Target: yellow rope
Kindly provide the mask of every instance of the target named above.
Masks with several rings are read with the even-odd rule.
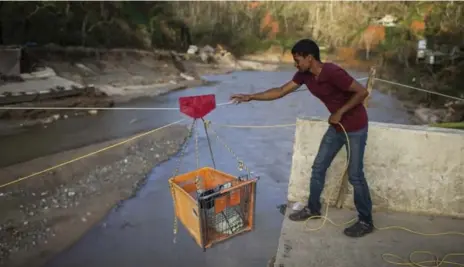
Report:
[[[103,148],[98,150],[72,159],[65,162],[61,163],[40,171],[31,174],[14,180],[4,184],[0,185],[0,189],[20,182],[25,180],[39,175],[50,171],[69,164],[77,161],[91,156],[105,151],[110,149],[124,144],[134,140],[145,136],[153,133],[157,131],[179,123],[186,119],[182,119],[177,121],[149,131],[143,133],[130,138],[115,144],[107,146]]]
[[[429,251],[414,251],[409,255],[409,259],[404,259],[397,255],[390,253],[386,253],[382,254],[382,259],[386,262],[394,265],[401,266],[424,267],[439,267],[445,264],[447,264],[464,267],[464,263],[455,262],[446,260],[448,258],[454,256],[464,257],[464,253],[451,253],[447,254],[441,259]],[[340,227],[351,224],[357,219],[355,218],[342,223],[336,223],[328,217],[329,210],[329,206],[327,203],[324,216],[313,216],[305,221],[306,230],[311,231],[317,231],[322,229],[327,221],[336,227]],[[381,227],[374,226],[376,230],[402,230],[414,234],[422,236],[440,236],[449,235],[464,236],[464,232],[460,232],[452,231],[440,233],[424,233],[400,226],[392,225],[394,226]],[[347,151],[347,160],[343,171],[340,177],[342,180],[345,173],[348,169],[351,153],[349,138],[345,129],[341,123],[337,123],[342,129],[346,139]],[[316,228],[311,228],[307,227],[307,222],[314,218],[319,218],[323,219],[321,224]],[[435,260],[422,261],[418,262],[413,260],[413,256],[417,255],[419,254],[432,256]],[[388,257],[397,259],[400,261],[394,261],[387,259]],[[328,196],[332,195],[331,191]],[[432,263],[435,265],[430,265]]]

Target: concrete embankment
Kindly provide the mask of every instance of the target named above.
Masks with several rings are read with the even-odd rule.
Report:
[[[346,237],[343,233],[343,227],[347,227],[356,215],[355,211],[332,208],[323,213],[331,220],[312,220],[305,223],[289,221],[288,216],[293,210],[287,209],[286,217],[283,222],[276,256],[269,266],[295,267],[300,266],[337,266],[344,267],[409,265],[437,257],[438,262],[442,259],[460,266],[463,261],[458,257],[444,256],[449,253],[458,252],[464,245],[460,232],[464,234],[464,223],[455,217],[464,218],[464,131],[384,123],[370,122],[369,136],[365,156],[365,173],[370,186],[374,209],[374,223],[377,229],[367,236],[359,239]],[[311,167],[318,150],[320,141],[327,128],[327,122],[314,119],[298,119],[296,128],[293,159],[288,191],[288,200],[305,202],[309,194],[309,182],[311,175]],[[337,199],[346,160],[346,151],[342,149],[327,172],[326,187],[323,197],[324,202],[333,205]],[[344,207],[354,208],[351,185],[345,197]]]
[[[464,245],[463,239],[464,225],[461,220],[453,217],[464,218],[464,131],[371,122],[365,156],[365,173],[370,186],[375,211],[374,216],[375,231],[367,236],[358,239],[346,237],[343,233],[343,228],[353,222],[357,212],[344,209],[324,209],[324,213],[330,220],[313,220],[306,222],[293,222],[287,218],[292,211],[288,209],[282,227],[276,256],[269,266],[281,267],[316,266],[338,266],[342,267],[377,266],[387,267],[397,265],[417,266],[425,260],[436,259],[437,265],[442,260],[455,265],[462,265],[462,259],[448,253],[457,253]],[[288,190],[288,200],[305,202],[308,196],[311,167],[318,150],[319,143],[327,127],[327,122],[314,119],[298,119],[296,129],[292,167]],[[336,157],[327,174],[325,191],[323,195],[324,202],[335,203],[345,165],[346,152],[343,148]],[[349,193],[345,195],[344,207],[353,208],[352,192],[350,187]]]
[[[365,173],[370,186],[375,210],[388,210],[433,215],[444,215],[464,218],[464,132],[459,130],[433,128],[429,127],[393,124],[370,122],[369,136],[365,154]],[[312,163],[317,153],[320,141],[327,127],[327,122],[308,119],[299,119],[297,123],[292,167],[288,191],[288,201],[306,201],[309,193],[309,183]],[[324,199],[330,198],[331,204],[335,201],[341,182],[341,176],[345,167],[346,151],[342,149],[327,172],[326,185]],[[344,206],[353,207],[352,193],[350,187],[345,198]]]

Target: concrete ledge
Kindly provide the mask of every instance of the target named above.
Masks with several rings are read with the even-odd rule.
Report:
[[[43,100],[57,98],[73,96],[83,94],[89,91],[88,87],[85,87],[79,84],[57,76],[51,76],[55,74],[47,69],[44,71],[35,73],[29,77],[26,81],[10,83],[0,85],[0,105],[16,104],[18,103]],[[95,91],[95,88],[91,89]],[[38,78],[43,77],[45,78]]]
[[[375,210],[390,210],[423,214],[452,216],[464,218],[464,131],[420,126],[412,126],[370,122],[369,136],[365,156],[365,173],[370,186]],[[306,201],[309,194],[309,182],[312,163],[317,153],[320,141],[327,128],[327,122],[316,119],[297,119],[296,132],[291,174],[289,182],[288,201]],[[343,148],[336,157],[327,173],[326,188],[322,197],[325,203],[330,198],[330,204],[334,204],[340,185],[346,157],[346,152]],[[343,206],[353,208],[352,189],[350,185]],[[328,199],[328,193],[332,193]]]
[[[98,90],[93,87],[69,87],[71,88],[57,89],[52,89],[44,90],[36,92],[21,92],[13,93],[5,95],[0,95],[0,105],[8,105],[22,103],[24,102],[41,101],[49,99],[54,99],[82,95],[88,93],[94,92]]]
[[[381,256],[386,253],[394,254],[404,259],[408,259],[409,255],[415,250],[424,251],[429,251],[442,259],[445,254],[460,251],[464,244],[462,236],[452,235],[446,235],[430,237],[426,237],[414,234],[401,230],[377,230],[373,233],[359,239],[346,237],[343,233],[343,227],[336,227],[327,222],[323,228],[317,231],[310,231],[310,229],[316,229],[321,226],[322,220],[312,220],[306,224],[301,222],[291,222],[287,215],[282,224],[281,234],[275,262],[272,266],[279,267],[327,266],[334,267],[390,267],[399,266],[388,263]],[[429,216],[422,216],[400,213],[378,212],[374,216],[377,227],[400,226],[424,233],[441,233],[454,231],[459,232],[464,231],[464,221],[447,218],[435,218],[431,220]],[[329,217],[337,223],[347,222],[356,216],[354,212],[345,210],[329,209]],[[387,255],[386,260],[403,263],[402,266],[413,266],[408,260],[404,261]],[[432,260],[432,256],[423,257],[423,255],[413,255],[413,259],[417,262],[423,260]],[[463,264],[462,258],[449,256],[445,260]]]

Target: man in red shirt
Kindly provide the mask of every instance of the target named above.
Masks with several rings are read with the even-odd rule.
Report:
[[[346,137],[338,123],[342,124],[346,131],[350,142],[350,158],[348,170],[349,180],[354,190],[354,201],[358,214],[358,221],[343,231],[346,235],[352,237],[361,237],[373,231],[372,208],[372,203],[368,185],[363,170],[363,161],[368,132],[368,117],[363,102],[368,95],[367,90],[348,74],[345,70],[334,64],[320,62],[319,46],[313,41],[306,38],[297,42],[292,49],[295,66],[298,70],[292,80],[280,87],[271,89],[255,94],[235,94],[230,98],[236,103],[252,101],[269,101],[281,98],[305,84],[311,93],[322,101],[330,112],[329,127],[323,137],[316,157],[312,166],[312,173],[310,183],[310,194],[307,206],[302,210],[289,215],[290,220],[299,221],[320,218],[321,212],[320,196],[324,188],[326,172],[338,152],[346,142]]]

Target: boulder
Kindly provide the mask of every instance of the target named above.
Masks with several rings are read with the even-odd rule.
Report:
[[[222,46],[218,44],[215,50],[214,57],[215,61],[219,64],[228,67],[237,68],[238,66],[237,61],[234,55],[228,51]]]
[[[198,47],[194,45],[190,45],[187,51],[187,54],[193,55],[197,53],[199,49],[198,48]]]
[[[443,122],[445,117],[447,113],[447,109],[433,109],[429,108],[422,107],[418,108],[414,111],[415,116],[421,121],[421,122],[426,124],[437,123]]]
[[[447,107],[447,110],[446,114],[443,119],[444,122],[459,122],[464,120],[464,101],[451,101],[447,103],[446,102],[445,107]]]
[[[211,63],[214,61],[215,49],[212,47],[208,45],[207,45],[203,47],[199,50],[200,59],[205,63]]]

